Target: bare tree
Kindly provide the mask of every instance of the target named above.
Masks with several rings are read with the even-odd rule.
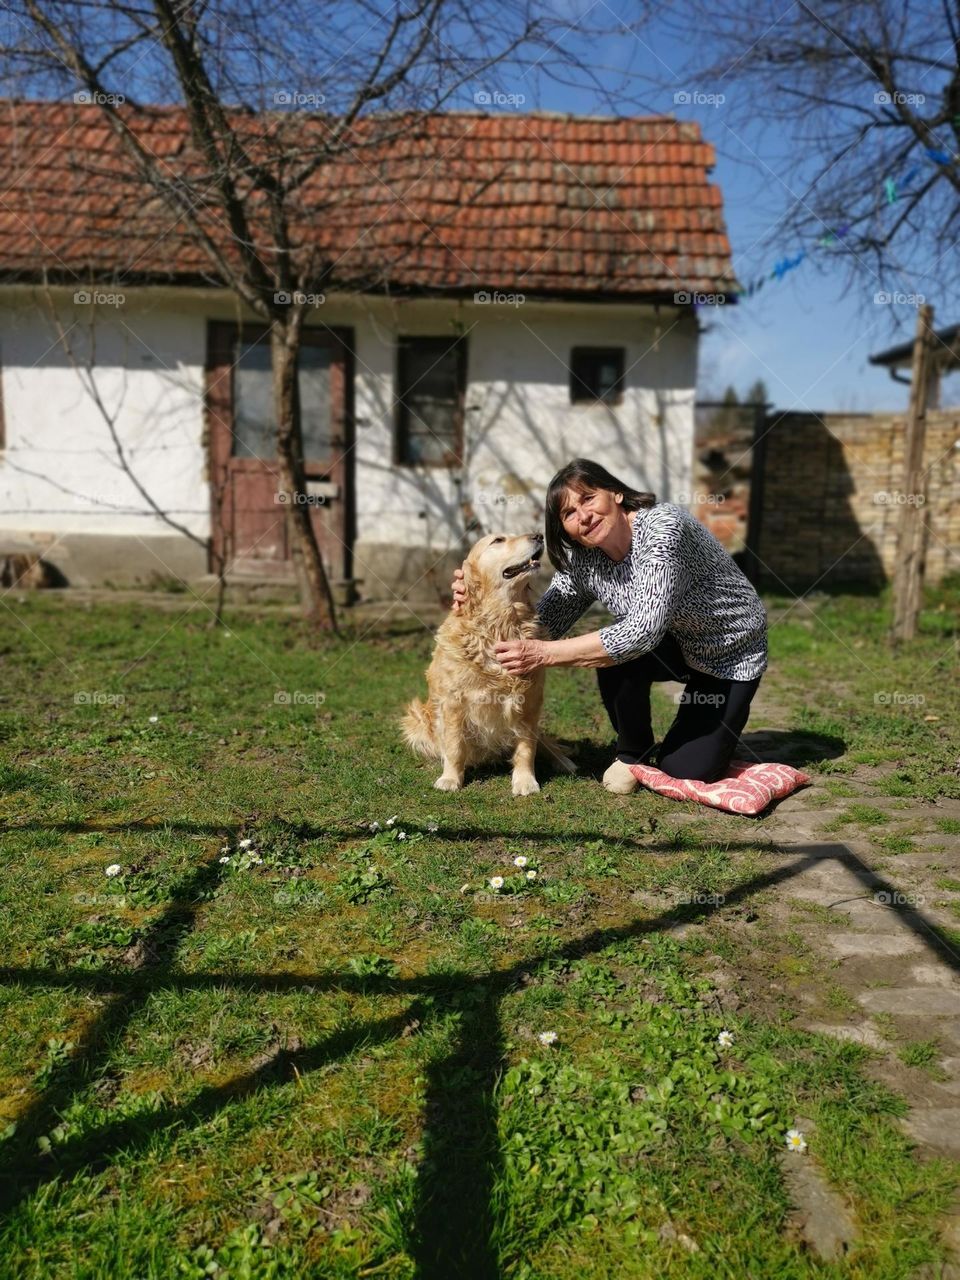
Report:
[[[382,218],[384,190],[433,168],[439,181],[455,179],[448,218],[498,176],[459,170],[455,144],[439,158],[425,121],[470,86],[483,90],[517,87],[530,71],[588,83],[607,104],[632,105],[611,79],[570,52],[570,32],[590,40],[605,29],[532,0],[508,9],[493,0],[413,0],[409,3],[255,3],[251,0],[147,0],[144,4],[84,0],[13,0],[7,7],[8,42],[0,47],[1,66],[34,96],[78,92],[108,120],[124,167],[102,176],[125,184],[134,225],[145,207],[165,211],[168,252],[189,251],[207,282],[231,289],[242,304],[269,327],[278,466],[291,550],[306,613],[322,628],[336,628],[334,604],[307,506],[297,499],[305,490],[297,369],[310,300],[330,291],[376,292],[390,289],[398,265],[437,232],[425,224],[414,238],[389,236],[397,220]],[[158,105],[180,108],[186,145],[160,154],[152,144]],[[358,220],[364,221],[364,253],[336,241],[338,229],[354,239]],[[609,28],[627,36],[631,29],[618,19]]]
[[[960,229],[960,10],[956,0],[829,0],[814,6],[802,0],[790,5],[770,0],[678,0],[664,19],[684,31],[697,30],[709,52],[697,55],[685,73],[704,91],[727,92],[724,120],[761,122],[785,140],[775,175],[783,180],[783,211],[763,243],[790,251],[778,264],[783,274],[799,263],[792,241],[806,254],[846,262],[854,280],[877,287],[885,284],[914,293],[922,280],[944,290],[955,287],[960,262],[954,248]],[[762,182],[779,191],[768,168]],[[722,146],[723,121],[715,132]]]

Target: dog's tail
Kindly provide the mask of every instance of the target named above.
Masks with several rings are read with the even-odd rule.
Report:
[[[401,727],[405,740],[415,752],[427,757],[439,757],[440,753],[434,734],[433,718],[429,707],[421,699],[417,698],[411,701],[401,722]]]

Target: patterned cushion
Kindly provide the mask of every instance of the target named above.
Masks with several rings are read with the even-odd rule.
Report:
[[[674,777],[654,767],[640,764],[628,766],[641,784],[657,793],[673,799],[694,801],[734,813],[756,815],[765,809],[772,801],[780,799],[810,782],[810,777],[786,764],[778,763],[755,763],[733,760],[725,777],[710,783]]]

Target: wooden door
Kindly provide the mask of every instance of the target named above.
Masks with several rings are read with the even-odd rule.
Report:
[[[269,331],[212,321],[209,326],[206,389],[209,441],[214,562],[223,555],[228,573],[283,578],[292,575],[284,506],[279,497],[275,417],[273,413]],[[309,505],[321,555],[332,584],[347,581],[352,577],[353,506],[351,341],[348,331],[304,330],[298,374],[306,484],[305,502]]]

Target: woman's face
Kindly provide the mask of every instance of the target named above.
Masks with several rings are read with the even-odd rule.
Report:
[[[603,489],[578,491],[566,489],[559,512],[565,532],[576,542],[587,547],[601,547],[605,544],[624,518],[624,510],[613,492]]]

